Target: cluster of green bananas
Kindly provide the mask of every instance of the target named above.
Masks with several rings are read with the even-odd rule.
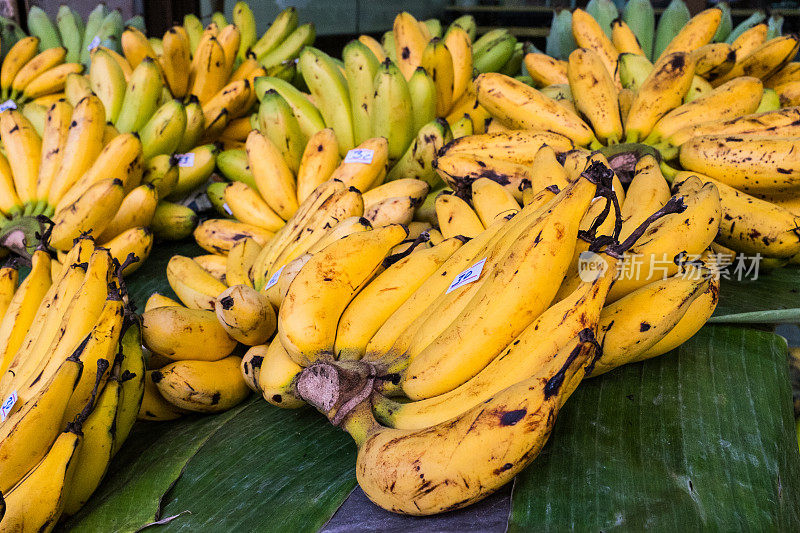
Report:
[[[671,182],[694,175],[719,187],[724,215],[717,241],[718,249],[762,256],[764,266],[777,267],[799,254],[797,187],[794,148],[800,140],[795,123],[798,109],[779,107],[799,70],[792,61],[800,45],[795,35],[767,38],[768,26],[760,24],[740,33],[731,44],[713,41],[725,16],[720,8],[709,8],[690,19],[667,44],[653,64],[624,20],[614,20],[610,39],[596,19],[583,10],[575,10],[571,18],[572,34],[580,47],[570,53],[567,62],[539,53],[528,53],[523,61],[539,90],[511,77],[495,73],[480,74],[475,81],[478,106],[470,112],[480,116],[489,113],[487,132],[513,134],[515,149],[483,152],[468,141],[444,149],[435,163],[444,179],[455,189],[463,188],[477,177],[490,174],[504,183],[519,184],[541,178],[530,166],[533,159],[515,154],[530,136],[550,135],[549,145],[557,149],[604,147],[607,155],[648,149],[659,157],[664,176]]]
[[[33,253],[31,271],[17,287],[18,273],[12,266],[0,269],[0,393],[4,401],[0,413],[0,491],[6,507],[0,511],[0,529],[7,531],[51,531],[62,515],[73,515],[85,504],[104,476],[110,461],[125,441],[136,419],[143,393],[144,365],[139,326],[126,302],[128,298],[120,279],[121,265],[90,238],[85,237],[78,240],[65,258],[66,268],[52,270],[51,253],[43,245]]]
[[[447,145],[446,150],[482,151],[489,161],[493,154],[533,154],[536,183],[504,185],[482,176],[469,183],[468,196],[429,191],[422,180],[404,179],[388,182],[362,194],[335,178],[319,185],[265,246],[248,237],[232,244],[224,265],[199,258],[182,280],[192,279],[191,288],[172,285],[185,305],[203,306],[210,322],[213,308],[227,335],[251,347],[240,362],[245,383],[274,405],[291,409],[310,403],[351,434],[359,447],[357,476],[368,497],[386,509],[407,514],[432,514],[469,505],[503,485],[536,456],[551,430],[558,410],[583,376],[595,376],[624,364],[663,354],[690,338],[708,320],[716,305],[719,286],[711,244],[718,231],[722,212],[717,187],[692,177],[670,191],[654,157],[645,154],[639,161],[627,196],[602,154],[550,146],[552,133],[531,134],[517,146],[521,132],[466,136]],[[421,200],[407,225],[359,217],[374,201],[396,195],[399,188]],[[630,277],[615,277],[636,261],[669,259],[661,270]],[[588,251],[598,269],[577,268]],[[356,210],[336,212],[348,195]],[[687,254],[698,259],[680,261]]]

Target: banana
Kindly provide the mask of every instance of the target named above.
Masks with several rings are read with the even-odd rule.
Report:
[[[348,84],[353,120],[353,127],[354,143],[359,144],[371,137],[371,121],[370,117],[374,92],[373,82],[380,66],[379,61],[366,45],[359,41],[353,40],[345,46],[342,53],[344,63],[345,75]]]
[[[28,203],[35,201],[37,197],[37,182],[41,157],[41,139],[28,119],[15,109],[10,109],[0,114],[0,135],[11,170],[17,194],[21,202]]]
[[[334,348],[335,359],[360,359],[366,348],[367,343],[388,317],[422,285],[428,277],[434,274],[441,266],[464,242],[459,238],[451,238],[438,245],[406,256],[389,266],[366,286],[346,307],[339,321]]]
[[[616,65],[619,54],[612,42],[597,22],[590,14],[583,10],[579,9],[574,9],[572,16],[572,33],[579,48],[587,48],[598,54],[607,71],[610,76],[615,77],[616,71]]]
[[[662,276],[671,276],[678,272],[678,267],[673,260],[683,252],[690,257],[701,254],[710,244],[717,235],[722,214],[719,190],[711,183],[704,184],[697,178],[685,180],[673,198],[681,201],[687,208],[681,213],[671,213],[659,219],[650,226],[625,255],[619,265],[619,274],[609,293],[608,304],[613,302]]]
[[[103,148],[101,152],[79,180],[67,190],[56,206],[55,212],[59,213],[73,204],[92,186],[105,179],[116,179],[120,181],[126,194],[141,182],[143,169],[141,160],[142,146],[140,141],[135,134],[125,134],[116,136],[107,144]]]
[[[622,242],[651,215],[664,206],[670,198],[669,187],[654,157],[650,155],[645,155],[636,163],[634,176],[626,193],[626,201],[622,204],[620,213],[622,224],[619,238]]]
[[[730,71],[736,63],[736,52],[728,43],[716,42],[698,48],[692,52],[696,63],[695,74],[708,80],[713,81]]]
[[[185,15],[184,15],[182,28],[183,27],[190,42],[190,48],[192,55],[194,55],[204,30],[202,23],[196,15],[190,13]]]
[[[162,40],[164,51],[159,60],[164,76],[164,80],[173,95],[177,98],[182,98],[188,93],[188,75],[191,63],[191,52],[189,39],[185,32],[179,31],[178,27],[172,26],[164,35]]]
[[[39,393],[10,414],[5,420],[0,434],[3,438],[0,442],[0,463],[3,467],[0,477],[0,486],[6,498],[10,498],[9,490],[13,487],[47,455],[48,450],[60,431],[63,412],[66,406],[65,398],[69,397],[82,371],[82,364],[78,359],[76,353],[61,363],[57,372],[41,389]]]
[[[71,74],[67,76],[64,89],[65,97],[70,104],[75,108],[81,100],[89,96],[93,96],[90,80],[85,76],[77,74]]]
[[[278,334],[282,344],[293,360],[298,363],[333,357],[335,332],[340,316],[349,302],[358,291],[374,274],[390,250],[407,236],[407,229],[398,225],[389,225],[366,232],[352,234],[335,242],[313,256],[293,281],[279,312],[278,323]],[[317,295],[312,301],[301,295],[314,290]],[[363,251],[357,257],[347,252],[355,247]]]
[[[758,107],[762,98],[763,86],[759,79],[751,77],[743,76],[734,79],[718,87],[705,96],[682,105],[665,114],[653,127],[645,142],[653,144],[661,140],[667,139],[680,130],[712,121],[727,120],[754,113]]]
[[[157,205],[151,221],[151,228],[154,234],[161,239],[168,240],[179,240],[187,237],[192,234],[198,222],[198,216],[192,209],[184,206],[163,200],[160,200]]]
[[[120,133],[138,132],[147,122],[156,110],[163,83],[157,63],[149,56],[144,58],[134,70],[128,83],[120,110],[114,125]]]
[[[691,16],[689,10],[683,0],[672,0],[664,11],[659,19],[654,39],[654,46],[652,56],[653,60],[661,58],[664,51],[690,20]]]
[[[69,425],[65,431],[51,440],[52,444],[46,454],[17,485],[7,492],[4,489],[5,509],[3,516],[3,528],[12,531],[50,531],[55,527],[63,511],[66,497],[78,463],[76,457],[83,440],[80,422]]]
[[[353,118],[347,81],[331,57],[315,48],[308,47],[300,54],[299,67],[305,81],[324,119],[324,123],[335,131],[339,145],[340,155],[345,155],[355,144]]]
[[[225,187],[224,199],[234,218],[242,222],[263,228],[272,232],[279,230],[286,222],[277,215],[254,189],[241,182],[235,182]]]
[[[382,64],[374,80],[374,87],[375,91],[372,108],[372,137],[384,137],[388,142],[388,157],[392,160],[398,160],[402,156],[413,139],[414,133],[413,129],[414,121],[412,116],[413,106],[407,82],[403,74],[397,66],[387,61]],[[341,141],[339,137],[337,131],[337,138]],[[413,76],[413,72],[408,77]]]
[[[122,361],[119,368],[120,396],[115,417],[112,450],[112,457],[117,453],[127,438],[134,424],[141,405],[144,391],[145,365],[142,347],[140,325],[134,322],[126,331],[121,340]]]
[[[293,66],[293,62],[304,49],[312,44],[316,37],[316,30],[313,23],[307,23],[298,27],[285,39],[276,47],[267,53],[258,56],[259,61],[263,67],[268,68],[289,64]]]
[[[86,44],[86,50],[94,49],[93,45],[102,46],[117,53],[122,53],[122,49],[121,40],[124,29],[124,24],[121,13],[119,9],[115,9],[107,13],[103,19],[92,42]]]
[[[625,53],[630,53],[647,57],[650,55],[645,53],[636,35],[631,29],[623,18],[619,17],[611,22],[611,37],[612,43],[616,49],[620,54]]]
[[[236,24],[232,24],[221,28],[219,33],[217,39],[224,52],[226,77],[230,77],[234,69],[234,66],[237,61],[237,53],[239,49],[242,38],[247,36],[243,36]],[[242,52],[242,59],[246,59],[247,47]]]
[[[29,61],[18,71],[11,84],[11,98],[21,98],[29,84],[48,71],[63,63],[66,55],[66,50],[62,47],[57,47],[44,50],[35,56]],[[56,90],[51,91],[56,93]]]
[[[163,398],[178,408],[196,412],[213,413],[225,411],[241,403],[249,394],[250,390],[242,378],[240,370],[241,357],[230,356],[216,361],[187,360],[174,362],[152,373],[152,379]]]
[[[538,53],[529,53],[524,56],[524,63],[527,71],[537,86],[546,87],[552,85],[568,83],[567,68],[567,62],[553,58],[544,54]]]
[[[263,248],[256,241],[250,238],[246,238],[233,245],[228,254],[226,268],[226,280],[230,286],[239,285],[245,285],[249,287],[253,287],[253,282],[252,269],[256,259]]]
[[[409,12],[402,12],[395,17],[393,28],[393,33],[395,44],[396,63],[406,80],[410,79],[414,71],[421,63],[423,52],[430,39],[426,39],[421,29],[419,22]]]
[[[298,396],[294,386],[296,376],[302,371],[302,367],[298,365],[291,359],[277,336],[270,343],[268,347],[262,346],[253,347],[249,350],[256,350],[263,358],[258,385],[264,399],[271,404],[283,408],[290,409],[302,407],[306,403]]]
[[[241,360],[240,367],[241,374],[247,386],[254,392],[261,394],[259,386],[260,369],[264,358],[262,354],[267,345],[257,345],[249,349],[244,355]]]
[[[514,196],[519,201],[522,196],[522,192],[525,188],[532,187],[537,191],[552,184],[543,180],[547,176],[534,174],[530,166],[500,159],[456,153],[441,156],[434,161],[434,166],[441,177],[450,187],[462,194],[469,194],[471,183],[480,178],[487,177],[504,185]]]
[[[169,284],[184,305],[191,309],[202,309],[213,310],[215,298],[221,293],[227,289],[226,285],[216,279],[191,258],[179,255],[175,255],[169,259],[166,271]]]
[[[726,40],[737,52],[737,59],[742,59],[748,55],[766,41],[768,32],[768,25],[761,23],[765,17],[763,12],[756,12],[747,19],[738,25],[731,33]]]
[[[471,190],[471,201],[475,211],[479,217],[483,226],[487,227],[497,219],[519,211],[520,207],[513,195],[504,187],[498,183],[488,178],[480,178],[472,183]]]
[[[275,90],[269,90],[262,98],[258,113],[258,129],[280,152],[287,166],[292,174],[297,174],[302,156],[307,140],[301,130],[298,122],[294,116],[291,108],[284,98]]]
[[[639,90],[644,82],[653,70],[653,65],[646,57],[634,54],[624,53],[619,56],[618,66],[620,81],[622,87],[635,91]]]
[[[3,98],[7,98],[11,96],[11,90],[13,81],[22,68],[36,56],[40,41],[38,37],[30,36],[22,39],[13,45],[6,55],[2,62],[2,67],[0,67],[0,91],[2,91]]]
[[[756,133],[732,137],[728,135],[712,135],[692,138],[681,146],[680,156],[682,168],[707,175],[748,194],[759,193],[770,193],[794,191],[800,184],[796,179],[794,138]]]
[[[453,139],[470,136],[474,133],[480,133],[481,130],[476,128],[470,115],[465,113],[464,116],[453,122],[449,122],[451,132]]]
[[[363,215],[374,227],[380,227],[392,224],[398,224],[407,225],[412,222],[416,206],[421,202],[409,196],[398,196],[384,199],[368,207],[365,207]]]
[[[463,29],[457,26],[451,26],[444,35],[444,44],[451,54],[453,65],[453,82],[452,101],[455,102],[466,92],[467,88],[472,82],[472,71],[473,57],[471,40],[467,32]]]
[[[64,207],[54,218],[54,227],[50,242],[51,246],[64,250],[70,248],[74,239],[85,233],[89,232],[99,235],[105,228],[118,210],[122,202],[124,195],[123,182],[118,179],[105,179],[98,182],[88,188],[75,202]]]
[[[447,194],[443,194],[438,196],[435,203],[436,213],[439,224],[440,231],[445,238],[455,237],[460,235],[467,238],[473,238],[484,231],[484,227],[480,219],[473,209],[463,200],[455,195]]]
[[[307,252],[286,263],[283,267],[274,274],[262,289],[270,303],[278,310],[288,292],[288,288],[294,279],[313,254]],[[363,223],[359,223],[355,228],[362,231],[370,231],[372,227],[368,220]],[[324,240],[329,244],[334,241],[325,238]],[[359,219],[362,217],[350,217]]]
[[[170,155],[176,151],[186,128],[187,120],[184,104],[177,100],[171,100],[158,108],[152,116],[144,125],[139,132],[139,136],[142,146],[142,157],[143,161],[149,161],[155,156],[165,154]]]
[[[723,121],[711,121],[694,126],[683,128],[672,135],[668,140],[669,144],[673,146],[680,146],[694,137],[713,135],[732,135],[769,133],[784,136],[795,136],[797,132],[794,123],[800,119],[800,110],[793,108],[784,108],[779,110],[747,115]]]
[[[603,63],[599,55],[590,50],[582,49],[577,49],[569,55],[568,72],[569,83],[573,95],[576,107],[591,123],[595,133],[600,141],[606,144],[617,144],[623,138],[623,131],[618,102],[618,94],[612,77],[603,67]]]
[[[149,310],[142,315],[142,336],[144,343],[151,351],[175,361],[184,360],[214,361],[224,358],[230,354],[238,343],[228,335],[219,323],[213,311],[169,306]]]
[[[675,175],[674,182],[677,186],[693,175],[705,183],[711,183],[717,187],[720,195],[723,215],[720,221],[719,233],[716,240],[725,246],[732,248],[738,252],[781,258],[790,257],[800,252],[800,237],[797,232],[800,219],[784,208],[739,191],[721,181],[691,172],[682,172]]]
[[[214,254],[203,254],[205,255],[196,256],[192,258],[202,268],[216,279],[227,286],[225,275],[227,260],[226,256]]]
[[[136,271],[148,257],[152,249],[154,240],[153,233],[149,228],[135,227],[124,231],[102,245],[107,248],[112,256],[118,263],[122,264],[128,259],[132,257],[134,262],[125,267],[122,271],[122,275],[128,275]]]
[[[477,36],[477,27],[475,19],[472,15],[462,15],[453,21],[448,28],[448,30],[457,27],[462,29],[468,34],[470,41],[474,42]]]
[[[39,307],[51,285],[50,255],[45,249],[38,249],[33,253],[31,271],[18,287],[10,299],[0,322],[0,375],[3,375],[11,363],[25,336],[30,328]]]
[[[190,94],[195,95],[198,99],[201,105],[205,105],[224,85],[228,75],[224,50],[215,36],[210,35],[200,42],[192,61],[192,73],[190,87]]]
[[[453,103],[454,85],[454,69],[452,56],[444,41],[435,38],[428,43],[422,54],[420,64],[433,79],[436,91],[435,101],[436,105],[436,117],[446,117]]]
[[[124,100],[127,85],[123,70],[106,49],[99,49],[92,54],[90,74],[91,89],[102,101],[106,111],[106,121],[113,122],[117,119]]]
[[[368,47],[380,64],[382,62],[386,59],[386,52],[380,42],[369,35],[363,34],[358,37],[358,41]]]
[[[255,92],[260,100],[266,92],[272,89],[278,92],[286,101],[290,105],[304,135],[310,138],[318,131],[324,129],[326,124],[319,109],[301,92],[290,83],[277,78],[264,76],[255,79],[254,86]]]
[[[347,186],[354,187],[360,191],[365,192],[379,185],[385,175],[386,169],[390,155],[390,145],[384,137],[374,137],[355,147],[359,150],[363,150],[369,157],[369,161],[358,161],[348,162],[347,159],[341,162],[331,175],[330,179],[339,180]]]
[[[205,134],[207,138],[213,137],[224,130],[230,122],[239,117],[250,109],[255,100],[253,96],[250,82],[246,79],[232,82],[226,85],[202,107],[206,130]]]
[[[98,397],[91,413],[82,424],[83,440],[74,458],[76,463],[74,475],[65,492],[64,505],[64,513],[69,516],[74,514],[83,507],[103,479],[113,454],[113,446],[116,432],[115,417],[121,398],[121,386],[118,380],[112,379],[107,383]]]
[[[633,101],[624,125],[627,142],[636,142],[645,138],[650,134],[655,123],[671,110],[680,105],[690,86],[694,75],[694,60],[692,55],[682,52],[677,52],[664,57],[654,68],[642,84]]]
[[[144,311],[146,312],[152,309],[155,309],[161,307],[173,306],[178,307],[184,307],[181,303],[168,297],[162,295],[158,293],[153,293],[148,299],[145,305]]]
[[[148,370],[145,374],[143,396],[137,418],[141,420],[162,421],[174,420],[181,417],[185,411],[178,408],[163,398],[153,380],[153,375],[156,370]]]
[[[329,179],[340,163],[338,143],[335,132],[329,128],[324,128],[313,134],[308,140],[302,156],[297,174],[297,203],[302,204],[315,188]]]
[[[61,46],[61,39],[58,30],[44,10],[37,6],[32,6],[29,10],[27,15],[28,19],[27,21],[29,32],[33,35],[37,36],[40,40],[40,49],[45,50]]]
[[[722,18],[722,10],[716,7],[704,10],[690,19],[671,40],[655,61],[657,64],[670,53],[679,52],[685,52],[690,53],[711,42],[718,28]]]
[[[273,211],[286,221],[297,211],[298,203],[295,180],[291,170],[286,163],[279,149],[264,135],[254,130],[248,135],[246,146],[249,164],[259,191]]]
[[[418,131],[417,135],[404,154],[391,168],[386,177],[387,182],[403,179],[415,179],[425,181],[429,186],[437,185],[440,181],[433,166],[433,162],[436,155],[452,138],[449,127],[443,119],[437,119],[422,126]]]
[[[182,155],[178,162],[178,177],[177,182],[173,190],[167,199],[179,199],[205,184],[215,167],[216,156],[219,151],[215,145],[209,144],[205,144],[193,148]]]
[[[365,210],[387,199],[403,196],[409,196],[414,204],[422,202],[431,188],[423,181],[416,179],[401,179],[386,183],[362,194],[362,198]]]
[[[764,79],[777,72],[795,57],[800,47],[800,41],[797,36],[787,35],[770,40],[739,61],[737,55],[737,61],[733,68],[716,80],[713,84],[718,85],[740,76],[751,76]]]
[[[234,285],[222,292],[214,301],[214,309],[221,325],[230,336],[245,345],[252,346],[263,344],[272,336],[276,329],[277,321],[275,311],[263,294],[246,285]]]
[[[193,232],[195,239],[200,246],[211,253],[226,254],[237,241],[248,237],[252,238],[263,247],[272,239],[273,233],[253,225],[231,220],[219,219],[209,219],[199,224]]]
[[[561,193],[555,203],[540,220],[533,222],[522,232],[513,245],[514,251],[500,259],[494,271],[489,271],[470,302],[453,322],[448,326],[426,347],[411,359],[401,381],[402,390],[411,399],[426,398],[449,391],[476,374],[529,325],[532,320],[546,309],[558,290],[553,281],[540,283],[541,279],[561,280],[573,256],[572,246],[563,246],[564,242],[574,243],[577,238],[580,220],[589,206],[597,187],[588,179],[580,179]],[[482,329],[487,321],[498,320],[498,326]],[[536,295],[523,287],[537,287]],[[547,264],[547,268],[535,266],[541,261]],[[481,321],[481,328],[473,327],[476,321]],[[470,335],[464,336],[463,331],[471,331]]]
[[[29,82],[22,91],[20,99],[24,101],[32,101],[48,95],[63,92],[65,85],[67,76],[71,74],[82,74],[84,67],[78,63],[63,63],[43,72]]]
[[[298,15],[295,7],[287,7],[277,15],[268,29],[252,46],[251,50],[257,56],[263,55],[275,48],[288,37],[290,33],[296,29],[298,24]]]
[[[504,124],[517,129],[527,129],[551,131],[569,137],[576,145],[588,145],[595,137],[587,124],[576,115],[532,88],[509,77],[499,74],[481,74],[476,81],[478,101],[492,116],[496,117]]]
[[[19,277],[19,271],[17,266],[13,264],[9,264],[0,268],[0,317],[2,317],[7,311],[18,287]]]
[[[119,209],[112,219],[98,238],[98,243],[105,243],[127,230],[132,228],[149,226],[153,218],[158,202],[158,196],[156,188],[150,184],[144,184],[135,188],[124,197]]]
[[[199,143],[199,141],[205,130],[205,123],[202,108],[194,95],[189,95],[187,102],[184,106],[187,118],[187,123],[186,128],[177,149],[178,153],[185,153],[195,148]]]
[[[121,43],[123,54],[133,70],[140,64],[147,56],[152,60],[156,60],[157,56],[146,36],[139,29],[132,27],[128,27],[122,32],[121,39]]]

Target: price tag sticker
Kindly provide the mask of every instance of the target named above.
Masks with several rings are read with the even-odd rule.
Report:
[[[487,259],[484,258],[459,274],[451,283],[445,294],[449,293],[458,288],[478,280],[480,276],[485,263]]]
[[[230,208],[227,203],[223,203],[222,207],[223,209],[227,214],[232,216],[233,214],[232,210]]]
[[[177,154],[176,156],[177,162],[179,167],[191,167],[194,165],[195,157],[195,153],[187,153],[185,154]]]
[[[369,164],[372,162],[374,154],[374,150],[370,149],[350,149],[346,155],[344,161],[346,163],[356,163]]]
[[[11,109],[17,109],[17,105],[14,101],[9,99],[4,102],[0,105],[0,112],[2,112]]]
[[[8,416],[13,408],[18,399],[17,391],[13,391],[11,394],[0,407],[0,422],[5,421]]]
[[[274,273],[268,281],[265,288],[268,289],[275,285],[278,281],[283,270],[284,270],[285,266],[284,264],[284,266]]]
[[[90,53],[92,51],[100,45],[101,41],[100,37],[99,36],[95,36],[92,41],[91,41],[87,47],[87,49]]]

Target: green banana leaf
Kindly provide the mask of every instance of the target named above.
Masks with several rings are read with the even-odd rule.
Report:
[[[758,323],[763,324],[800,323],[800,268],[792,266],[759,273],[757,279],[735,280],[722,279],[719,304],[710,322],[715,323]]]
[[[510,531],[607,531],[611,529],[669,531],[800,530],[800,463],[788,382],[785,341],[770,333],[728,326],[706,326],[696,337],[674,352],[641,364],[627,366],[582,384],[560,414],[550,441],[537,460],[515,480],[510,521]]]

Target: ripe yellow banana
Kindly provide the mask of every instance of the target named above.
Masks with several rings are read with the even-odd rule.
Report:
[[[442,194],[436,198],[435,205],[436,213],[442,235],[446,238],[461,236],[468,238],[473,238],[485,230],[477,213],[463,200],[455,195],[447,194]]]
[[[598,23],[590,14],[581,9],[574,9],[572,16],[572,33],[578,47],[590,49],[599,55],[609,74],[618,80],[617,63],[619,53]]]
[[[277,319],[274,309],[263,294],[245,285],[235,285],[220,293],[214,302],[214,309],[221,325],[231,337],[248,346],[253,346],[265,343],[275,332]]]
[[[104,243],[109,241],[126,230],[136,227],[144,227],[149,226],[154,214],[158,201],[157,191],[152,184],[144,184],[135,188],[124,197],[119,209],[103,232],[98,238],[98,243]]]
[[[380,184],[381,176],[385,176],[389,155],[389,146],[386,139],[382,137],[376,137],[367,140],[356,147],[356,149],[371,151],[370,162],[357,161],[353,162],[342,161],[331,175],[330,179],[336,179],[348,186],[354,187],[360,191],[365,192]]]
[[[12,99],[19,98],[27,86],[36,78],[43,73],[64,62],[66,54],[66,49],[62,47],[57,47],[42,51],[21,67],[15,76],[11,85],[11,95]]]
[[[444,43],[451,55],[453,64],[453,84],[452,101],[455,102],[467,91],[467,87],[472,84],[472,74],[473,64],[472,43],[466,31],[457,26],[450,26],[444,36]]]
[[[436,91],[435,101],[436,105],[436,117],[446,117],[454,100],[454,69],[452,56],[444,41],[436,38],[430,41],[424,49],[421,57],[420,64],[433,79]]]
[[[22,203],[29,203],[36,200],[37,181],[41,156],[41,140],[33,126],[25,116],[17,110],[11,109],[0,114],[0,135],[12,173],[17,195]]]
[[[225,188],[224,197],[225,202],[234,218],[240,221],[274,232],[278,230],[285,224],[284,220],[275,213],[256,190],[241,182],[233,182]]]
[[[716,32],[722,17],[722,10],[715,7],[704,10],[689,20],[672,40],[666,48],[654,62],[658,63],[672,53],[677,52],[685,52],[690,53],[711,42]]]
[[[136,419],[156,421],[165,421],[174,420],[181,417],[185,411],[175,406],[163,398],[160,393],[153,380],[153,374],[156,370],[148,370],[145,374],[143,397],[138,414]]]
[[[222,255],[212,254],[206,254],[193,257],[193,260],[216,279],[221,282],[227,284],[225,278],[225,273],[227,261],[227,257]]]
[[[170,258],[166,271],[169,284],[184,305],[191,309],[201,309],[214,310],[214,302],[218,295],[227,289],[226,285],[215,278],[207,272],[195,261],[191,258],[180,255],[176,255]]]
[[[142,347],[140,325],[136,323],[129,327],[123,336],[121,342],[122,361],[119,367],[120,397],[115,417],[114,427],[112,455],[115,455],[127,438],[136,420],[142,401],[144,390],[145,364]]]
[[[800,47],[800,41],[796,35],[785,35],[773,39],[765,43],[739,61],[737,56],[737,61],[733,68],[713,83],[718,85],[740,76],[751,76],[763,79],[767,78],[778,71],[795,57]]]
[[[646,56],[635,34],[628,25],[622,18],[617,18],[611,22],[611,39],[615,49],[620,53],[629,53],[642,56]]]
[[[652,155],[645,155],[636,163],[634,176],[626,192],[626,200],[621,207],[621,214],[622,224],[619,238],[622,242],[651,215],[664,206],[670,198],[669,186],[661,172],[658,163]]]
[[[253,288],[253,276],[252,269],[255,262],[262,249],[262,248],[253,238],[246,238],[239,241],[232,246],[227,256],[226,271],[226,281],[230,286],[239,285],[245,285]]]
[[[133,70],[147,57],[152,59],[156,59],[157,55],[147,38],[141,31],[128,25],[122,33],[120,42],[124,56]]]
[[[38,37],[30,36],[20,40],[9,49],[4,59],[0,68],[0,91],[2,91],[3,98],[7,98],[11,96],[10,92],[14,79],[18,73],[37,53],[39,42]]]
[[[607,144],[616,144],[620,142],[623,136],[623,131],[618,102],[618,93],[611,74],[604,68],[601,57],[593,51],[581,48],[574,51],[569,55],[568,72],[568,79],[576,107],[589,120],[600,142]]]
[[[191,63],[191,54],[188,36],[183,32],[179,31],[177,27],[171,27],[164,35],[162,40],[164,52],[159,58],[160,63],[164,74],[165,81],[171,92],[177,98],[183,98],[188,91],[188,87],[189,71]]]
[[[479,217],[483,226],[487,227],[498,219],[516,213],[520,210],[520,205],[511,193],[504,187],[495,181],[487,178],[480,178],[472,183],[471,201],[475,211]]]
[[[504,160],[527,166],[533,165],[536,156],[541,148],[546,145],[557,153],[565,152],[574,148],[574,144],[569,138],[562,135],[546,131],[517,130],[513,131],[466,136],[455,140],[447,144],[441,151],[441,155],[451,155],[455,154],[472,155]]]
[[[646,138],[650,133],[655,123],[670,111],[681,104],[691,85],[694,74],[694,59],[692,55],[684,52],[676,52],[664,57],[653,69],[643,83],[632,103],[624,124],[627,142],[637,142]]]
[[[430,39],[426,39],[420,27],[419,23],[410,13],[402,12],[395,17],[393,28],[393,32],[395,43],[395,51],[398,62],[397,64],[406,80],[410,79],[417,67],[420,66],[425,47]]]
[[[695,59],[696,65],[695,74],[712,82],[732,69],[736,61],[736,52],[728,43],[712,43],[700,47],[692,52]]]
[[[754,26],[744,32],[731,43],[732,48],[736,53],[736,60],[741,61],[766,42],[768,31],[768,25],[762,23]]]
[[[478,101],[492,116],[498,118],[502,123],[515,129],[526,129],[551,131],[566,136],[579,146],[589,145],[594,138],[593,132],[582,119],[559,104],[523,83],[504,75],[495,73],[483,73],[476,79]]]
[[[240,369],[241,357],[230,356],[216,361],[199,361],[193,360],[177,361],[151,373],[152,379],[163,398],[178,408],[196,412],[213,413],[225,411],[239,404],[249,395],[250,391],[241,375]]]
[[[143,322],[142,333],[144,344],[153,352],[173,360],[201,360],[214,361],[225,357],[231,353],[238,343],[228,335],[219,323],[213,311],[189,309],[184,307],[165,306],[152,309],[142,315]]]
[[[35,100],[48,95],[63,92],[65,85],[67,76],[73,73],[83,74],[83,65],[76,63],[63,63],[43,72],[29,82],[25,87],[20,97],[23,100],[28,101]]]
[[[306,403],[298,396],[294,386],[295,380],[303,368],[291,359],[281,343],[277,335],[267,347],[263,345],[251,348],[251,350],[257,350],[263,359],[259,376],[259,388],[265,400],[271,404],[278,407],[290,409],[302,407]]]
[[[122,270],[122,275],[128,275],[136,271],[143,263],[147,258],[152,250],[154,238],[153,232],[149,228],[139,227],[135,227],[124,231],[107,242],[103,243],[103,246],[108,249],[112,257],[122,265],[129,257],[135,261],[131,263]]]
[[[104,179],[91,186],[73,203],[60,210],[53,219],[54,227],[51,237],[50,245],[58,249],[65,250],[71,247],[74,239],[85,233],[101,234],[119,208],[124,197],[123,182],[118,179]]]
[[[339,148],[335,133],[332,128],[326,128],[319,131],[310,137],[303,153],[297,175],[297,203],[302,204],[315,188],[329,179],[340,163]]]
[[[710,135],[734,135],[760,133],[768,133],[783,136],[796,136],[800,131],[795,123],[800,119],[800,109],[792,108],[785,108],[776,110],[747,115],[727,120],[718,120],[700,124],[690,127],[683,128],[672,135],[668,141],[671,146],[680,146],[694,137]]]
[[[64,158],[64,151],[69,132],[73,109],[69,103],[62,99],[54,103],[49,107],[46,118],[45,126],[42,137],[41,158],[37,180],[37,191],[36,196],[39,201],[46,202],[49,190]]]
[[[250,133],[247,139],[246,146],[249,164],[260,193],[270,207],[284,220],[288,220],[297,210],[298,204],[295,179],[278,148],[264,135],[255,130]]]

